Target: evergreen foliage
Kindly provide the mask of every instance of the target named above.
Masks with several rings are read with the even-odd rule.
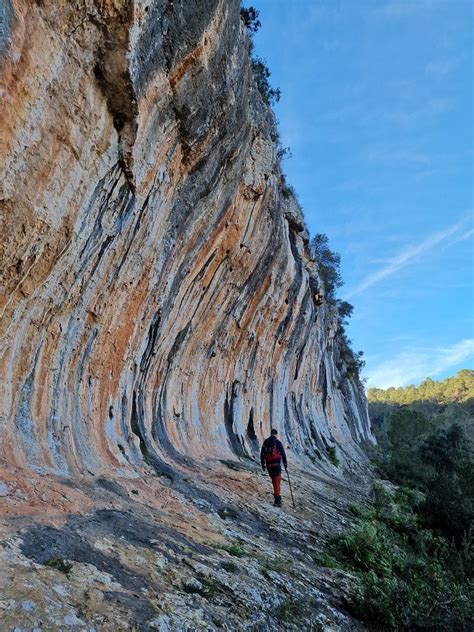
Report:
[[[327,235],[319,233],[314,236],[310,244],[310,249],[313,256],[317,263],[319,272],[324,284],[326,297],[331,300],[335,300],[335,291],[342,286],[343,282],[340,273],[340,255],[330,249]]]
[[[472,440],[472,426],[474,399],[470,397],[473,387],[473,371],[462,370],[455,376],[440,382],[425,380],[419,388],[395,389],[385,391],[393,394],[395,390],[401,391],[402,399],[408,393],[414,400],[412,404],[382,403],[378,402],[369,404],[369,412],[378,444],[379,453],[376,461],[383,474],[398,484],[408,485],[425,493],[425,500],[420,509],[426,525],[450,539],[460,542],[474,522],[474,446]],[[433,401],[434,392],[440,403]]]
[[[256,84],[264,102],[270,107],[280,100],[281,94],[280,88],[273,88],[269,80],[271,73],[266,62],[262,58],[252,56],[251,61],[252,69]],[[250,51],[252,54],[253,48],[253,44],[252,37],[254,33],[258,31],[261,26],[259,18],[259,11],[252,6],[247,8],[242,6],[240,12],[240,16],[250,35]]]
[[[337,298],[336,303],[340,318],[345,324],[347,321],[347,319],[351,317],[354,309],[352,305],[346,301],[343,301]]]
[[[465,402],[474,397],[474,371],[465,369],[458,372],[455,376],[447,378],[443,381],[435,381],[428,377],[417,388],[413,385],[405,387],[382,389],[374,388],[368,389],[368,397],[369,403],[379,403],[410,404],[417,401],[430,401],[443,404],[455,402]]]
[[[456,630],[460,632],[471,630],[474,623],[474,616],[472,608],[474,593],[474,550],[472,538],[468,535],[458,547],[424,525],[419,510],[421,495],[409,489],[401,488],[391,493],[379,483],[374,486],[374,502],[371,508],[355,508],[358,518],[354,527],[334,538],[328,549],[330,566],[338,565],[352,573],[355,579],[355,589],[349,609],[376,630]]]
[[[261,95],[264,102],[270,107],[280,100],[281,94],[280,88],[273,88],[270,84],[269,80],[271,73],[265,61],[261,58],[257,57],[252,57],[252,68],[257,87]]]
[[[353,312],[353,306],[346,301],[336,298],[336,290],[343,285],[340,269],[340,255],[330,249],[327,235],[319,233],[314,236],[309,245],[310,254],[317,263],[319,275],[324,285],[325,301],[337,311],[338,319],[338,338],[340,342],[340,355],[343,365],[339,366],[340,371],[345,364],[345,376],[349,378],[355,377],[360,378],[360,371],[365,365],[362,351],[356,352],[352,350],[352,342],[345,333],[345,327]]]
[[[463,370],[453,377],[438,383],[426,379],[418,388],[376,390],[377,399],[370,404],[369,410],[378,442],[374,462],[383,477],[394,483],[376,482],[372,506],[352,508],[357,520],[355,525],[335,538],[319,561],[332,567],[339,565],[354,576],[354,589],[350,610],[375,630],[454,630],[462,632],[474,629],[474,532],[474,447],[472,441],[473,400],[471,395],[473,371]],[[404,403],[409,397],[413,403]]]
[[[245,25],[248,29],[250,33],[254,33],[258,31],[261,26],[261,23],[259,19],[259,11],[252,6],[248,8],[242,7],[240,11],[240,15]]]

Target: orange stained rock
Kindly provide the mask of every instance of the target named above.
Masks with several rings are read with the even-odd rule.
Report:
[[[172,88],[175,88],[176,86],[181,80],[190,67],[202,56],[204,49],[204,45],[199,45],[187,55],[184,59],[170,74],[170,83]]]
[[[348,402],[331,381],[323,394],[315,391],[320,369],[337,376],[335,361],[340,340],[327,342],[337,323],[329,308],[321,306],[316,320],[313,301],[301,315],[302,300],[317,279],[317,270],[308,265],[304,230],[288,224],[288,203],[282,196],[273,114],[263,104],[253,81],[247,34],[239,18],[238,3],[202,3],[204,31],[196,34],[189,23],[150,39],[145,8],[138,2],[134,14],[122,0],[96,2],[93,21],[82,3],[15,2],[13,42],[2,76],[7,93],[5,136],[9,154],[1,179],[5,189],[2,232],[7,235],[0,265],[5,306],[0,333],[2,455],[23,466],[36,448],[34,468],[68,463],[71,476],[95,470],[111,476],[131,472],[130,462],[151,454],[173,468],[179,452],[200,462],[215,454],[230,458],[241,444],[248,453],[254,447],[246,431],[252,409],[257,437],[262,441],[270,414],[284,423],[303,459],[305,430],[346,438],[344,414],[357,405],[358,437],[371,435],[363,400]],[[179,3],[169,4],[166,19],[181,20]],[[285,408],[285,401],[297,401],[304,418]],[[166,59],[181,59],[167,76]],[[328,403],[327,412],[319,409],[324,396]],[[296,294],[286,303],[291,287]],[[297,356],[302,360],[295,376]]]

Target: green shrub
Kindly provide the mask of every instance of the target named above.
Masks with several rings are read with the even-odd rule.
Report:
[[[251,35],[252,34],[258,31],[261,26],[261,23],[259,19],[259,11],[252,6],[248,7],[249,8],[242,7],[240,11],[240,15],[242,20],[249,31]]]
[[[282,561],[270,560],[265,560],[261,565],[260,570],[261,574],[268,579],[272,579],[269,574],[271,572],[281,573],[285,573],[288,569],[288,564]]]
[[[376,462],[383,475],[401,485],[395,492],[388,492],[383,484],[375,485],[373,506],[360,511],[356,526],[331,544],[331,553],[356,575],[356,586],[352,606],[353,612],[378,629],[395,630],[452,630],[461,631],[474,629],[474,551],[471,526],[474,522],[474,450],[468,434],[472,403],[473,372],[463,371],[441,383],[427,379],[418,388],[376,390],[368,395],[374,403],[370,405],[371,417],[380,448],[376,455]]]
[[[339,460],[337,457],[336,451],[336,447],[335,446],[331,446],[326,449],[329,461],[335,466],[337,467],[339,464]]]
[[[210,577],[204,577],[199,580],[199,583],[194,583],[188,582],[183,584],[182,587],[183,591],[190,594],[198,594],[208,599],[212,599],[214,597],[220,592],[222,592],[222,587],[219,582],[214,579]]]
[[[318,233],[314,236],[310,243],[310,249],[312,254],[318,265],[319,273],[323,281],[325,288],[326,297],[330,299],[334,300],[335,296],[335,291],[343,285],[343,282],[340,273],[340,255],[329,248],[329,241],[327,235]]]
[[[222,592],[222,587],[219,582],[212,578],[208,577],[201,580],[204,590],[203,596],[209,599],[211,599],[217,595],[218,593]]]
[[[449,427],[436,429],[423,415],[416,411],[403,408],[391,415],[386,425],[385,435],[381,442],[384,450],[377,460],[378,465],[384,474],[397,483],[419,490],[424,495],[417,510],[425,527],[432,528],[449,539],[454,538],[456,542],[460,543],[474,521],[474,462],[472,446],[465,431],[459,424],[453,423]]]
[[[73,564],[66,562],[62,557],[56,556],[58,557],[53,557],[46,561],[45,564],[47,566],[55,569],[69,576],[69,574],[73,567]]]
[[[350,607],[353,614],[379,630],[456,630],[460,632],[470,630],[474,622],[472,607],[474,600],[473,572],[474,564],[474,554],[472,538],[466,535],[458,549],[452,543],[422,525],[423,516],[418,512],[423,505],[423,496],[416,491],[405,488],[392,493],[379,483],[374,489],[374,502],[371,508],[364,507],[354,512],[360,515],[354,527],[334,538],[328,548],[330,555],[344,568],[355,576],[355,588]]]
[[[314,562],[319,566],[327,568],[341,568],[341,563],[339,562],[333,557],[327,554],[315,554],[313,557]]]
[[[269,106],[273,105],[280,100],[281,94],[280,88],[275,88],[271,87],[269,80],[271,73],[265,61],[262,58],[256,57],[252,59],[252,68],[257,87],[261,95],[264,102]]]
[[[282,186],[281,191],[282,194],[285,199],[289,199],[294,195],[294,191],[291,185],[286,185],[286,184]]]
[[[251,64],[253,73],[256,84],[264,102],[269,106],[280,100],[281,92],[279,88],[273,88],[270,84],[269,80],[271,73],[265,61],[261,58],[251,56]],[[261,27],[261,23],[259,19],[259,11],[252,6],[248,7],[241,7],[240,16],[243,22],[247,28],[250,36],[250,53],[252,54],[254,48],[253,39],[253,35]],[[282,159],[288,150],[280,147],[279,150],[284,153],[278,159]]]
[[[238,544],[234,543],[230,545],[224,545],[220,546],[221,549],[225,551],[230,555],[236,557],[243,557],[245,556],[245,552]]]

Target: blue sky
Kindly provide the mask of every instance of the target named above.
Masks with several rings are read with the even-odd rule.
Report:
[[[259,9],[262,27],[255,36],[255,54],[265,58],[271,71],[271,84],[281,88],[282,98],[275,108],[283,145],[291,147],[292,157],[284,162],[284,170],[299,196],[311,234],[327,233],[332,249],[341,254],[344,285],[339,294],[355,307],[348,332],[355,349],[365,352],[367,386],[385,387],[419,383],[424,378],[442,379],[462,368],[474,368],[474,337],[473,256],[474,236],[472,175],[474,171],[473,146],[473,5],[472,0],[257,0],[246,3]]]

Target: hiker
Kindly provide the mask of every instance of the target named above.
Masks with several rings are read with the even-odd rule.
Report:
[[[277,437],[278,433],[276,429],[271,429],[271,435],[264,442],[261,449],[261,464],[263,471],[267,470],[272,480],[274,495],[274,506],[278,507],[282,507],[281,490],[281,460],[283,460],[283,465],[287,471],[287,460],[284,448],[282,444]]]

